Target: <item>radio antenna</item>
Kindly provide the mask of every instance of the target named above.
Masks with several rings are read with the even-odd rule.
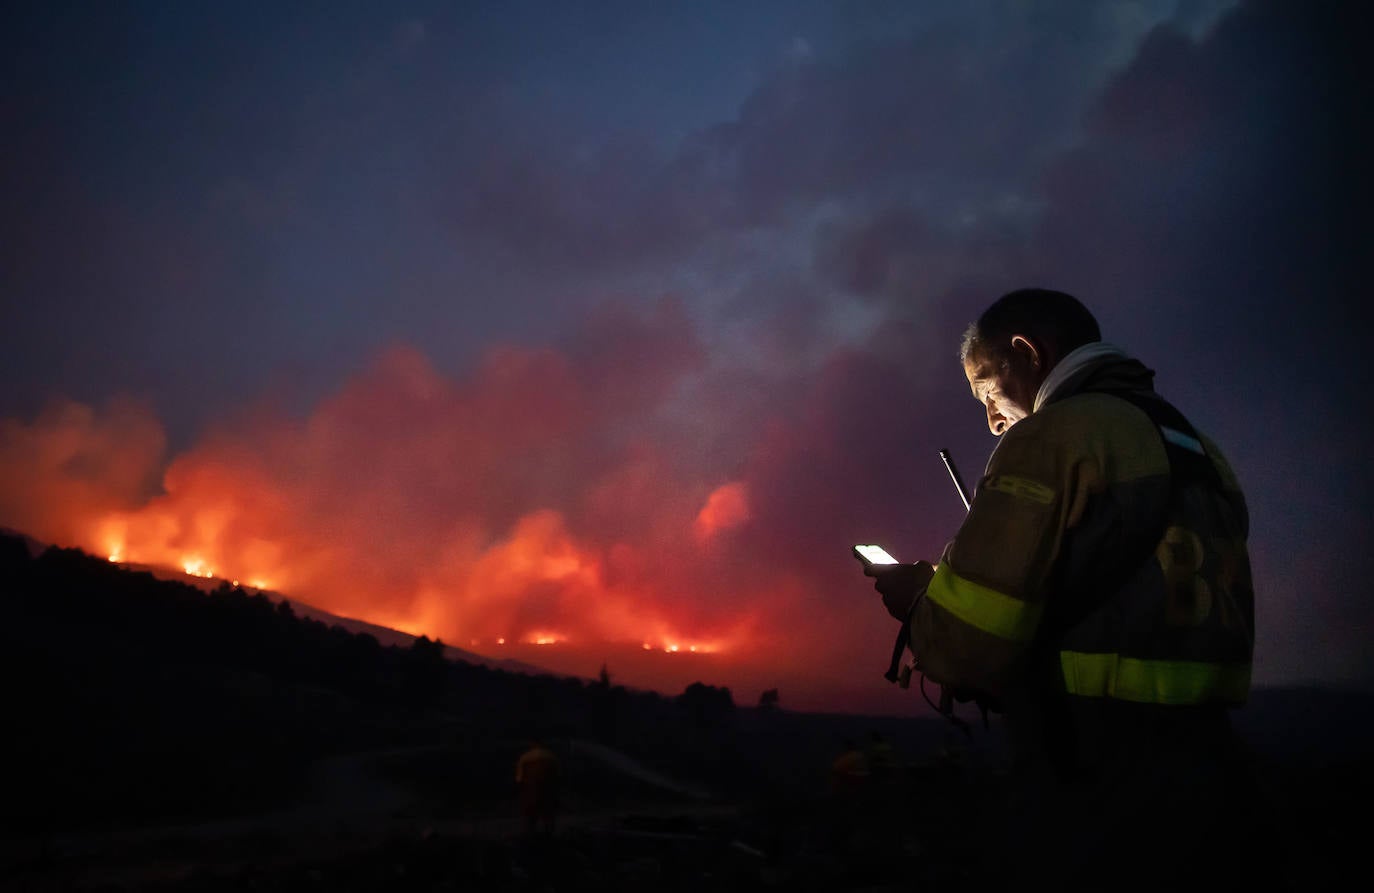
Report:
[[[963,482],[959,474],[947,449],[940,449],[939,454],[946,467],[966,510],[970,508],[971,502]]]

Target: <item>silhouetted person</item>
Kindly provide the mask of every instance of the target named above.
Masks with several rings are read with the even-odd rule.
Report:
[[[896,757],[895,752],[891,744],[881,732],[875,729],[870,732],[869,741],[866,755],[870,770],[875,779],[888,780],[896,767]]]
[[[830,806],[824,821],[829,845],[837,852],[850,850],[866,832],[867,822],[872,813],[867,800],[870,777],[869,765],[863,751],[854,739],[845,738],[842,743],[842,750],[831,763],[828,781]]]
[[[856,798],[868,782],[870,775],[868,764],[863,752],[852,739],[844,739],[841,753],[832,762],[830,774],[830,788],[832,793],[844,800]]]
[[[968,766],[967,739],[961,731],[956,729],[948,729],[944,735],[943,742],[937,753],[937,762],[941,767],[958,772],[965,770]]]
[[[871,814],[868,818],[880,847],[890,848],[900,846],[902,817],[909,806],[907,799],[909,793],[905,770],[900,764],[893,744],[879,731],[873,728],[870,732],[864,755],[869,770],[868,791],[866,798],[867,808]]]
[[[537,830],[551,836],[555,829],[560,802],[560,781],[559,762],[555,754],[538,738],[534,738],[527,750],[518,759],[515,769],[515,781],[518,786],[521,813],[527,835],[533,835]]]
[[[1016,795],[1002,835],[990,837],[989,858],[1021,884],[1059,889],[1254,889],[1268,879],[1255,871],[1263,825],[1245,752],[1231,728],[1229,710],[1246,702],[1250,685],[1255,606],[1247,550],[1248,510],[1236,478],[1217,447],[1153,390],[1153,371],[1102,340],[1096,319],[1078,300],[1060,292],[1027,289],[1003,296],[966,330],[960,350],[965,375],[993,434],[1000,437],[960,529],[935,566],[925,562],[871,570],[889,612],[906,625],[917,668],[933,681],[966,695],[988,696],[1003,709],[1015,761]]]

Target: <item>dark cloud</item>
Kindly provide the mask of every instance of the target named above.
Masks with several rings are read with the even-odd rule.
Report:
[[[725,232],[780,225],[824,202],[863,203],[896,196],[949,219],[988,205],[1002,205],[1077,128],[1077,117],[1125,31],[1111,16],[1062,5],[1036,13],[994,3],[989,11],[944,16],[831,57],[792,52],[740,106],[734,119],[691,135],[669,156],[621,135],[580,152],[543,128],[488,140],[472,170],[459,172],[452,214],[459,234],[556,264],[595,267],[632,261],[654,263],[696,249],[701,241]]]

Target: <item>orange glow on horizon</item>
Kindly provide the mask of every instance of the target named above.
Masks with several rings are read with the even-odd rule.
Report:
[[[540,647],[552,663],[591,660],[591,652],[631,650],[637,659],[689,666],[688,654],[771,663],[761,650],[791,647],[771,614],[788,600],[786,586],[759,580],[715,541],[750,518],[747,483],[700,475],[676,465],[671,442],[612,443],[605,433],[641,416],[641,409],[603,400],[557,351],[508,348],[491,355],[473,381],[453,382],[438,374],[417,350],[395,349],[302,418],[264,414],[228,421],[176,456],[162,456],[156,420],[147,411],[125,424],[120,409],[75,411],[0,428],[0,483],[25,496],[6,503],[1,523],[55,544],[82,548],[115,563],[166,569],[282,595],[320,611],[507,656]],[[103,488],[88,478],[99,461],[54,465],[39,448],[58,441],[80,456],[103,455],[127,428],[142,437],[139,450],[125,449],[119,475],[147,486]],[[671,318],[664,351],[680,343],[681,330]]]
[[[279,577],[303,579],[302,591],[276,589],[305,603],[342,616],[372,622],[416,637],[469,642],[474,649],[520,645],[547,648],[567,645],[574,637],[585,645],[633,643],[640,651],[674,657],[728,652],[730,641],[743,635],[743,624],[732,634],[703,641],[652,608],[652,590],[619,591],[606,583],[608,560],[620,563],[638,560],[629,544],[620,543],[606,553],[571,538],[558,514],[542,511],[525,516],[514,525],[509,536],[482,548],[457,552],[422,570],[422,580],[408,610],[386,609],[384,602],[372,607],[356,595],[357,604],[337,604],[334,596],[351,593],[343,573],[359,565],[346,553],[334,552],[340,571],[306,553],[294,573],[274,561],[294,550],[286,543],[258,533],[242,542],[224,541],[230,510],[215,505],[221,491],[212,487],[195,503],[162,498],[137,511],[112,514],[95,524],[109,562],[172,567],[204,580],[221,576],[233,586],[267,590],[277,585],[266,576],[243,572],[251,565],[273,564]],[[566,632],[539,628],[496,635],[493,626],[517,626],[518,597],[523,585],[556,586],[570,609],[585,604],[577,629]],[[622,631],[642,624],[647,615],[651,619],[649,636],[631,639]],[[478,609],[470,620],[452,607],[456,600]],[[455,633],[449,628],[458,623],[479,635]],[[199,507],[202,500],[208,507],[202,516]]]
[[[203,559],[196,557],[182,559],[181,565],[182,569],[189,575],[204,578],[211,578],[215,576],[214,572]]]
[[[106,555],[109,562],[114,563],[123,563],[125,559],[125,544],[123,536],[112,530],[103,534],[100,538],[103,544],[102,552]],[[105,528],[113,528],[114,524],[105,524]]]

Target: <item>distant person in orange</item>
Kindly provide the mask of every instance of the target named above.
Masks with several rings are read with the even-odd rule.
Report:
[[[897,758],[893,746],[880,731],[873,729],[870,733],[867,756],[873,776],[883,782],[888,781],[897,767]]]
[[[870,768],[863,750],[854,739],[845,739],[840,753],[831,763],[829,775],[829,790],[830,798],[824,826],[828,843],[836,852],[849,851],[851,847],[861,844],[866,837],[867,820],[872,814],[867,802],[870,778]]]
[[[554,832],[559,803],[559,766],[557,757],[540,738],[533,738],[529,747],[518,759],[515,769],[515,781],[519,788],[520,805],[526,833],[532,835],[538,830],[550,835]]]
[[[865,787],[870,775],[868,761],[863,752],[853,740],[845,739],[843,752],[832,762],[830,777],[832,793],[842,798],[853,798]]]

